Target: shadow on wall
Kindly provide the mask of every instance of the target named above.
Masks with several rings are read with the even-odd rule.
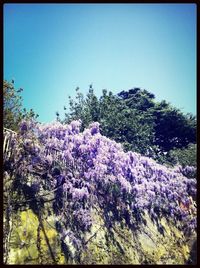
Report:
[[[197,240],[195,240],[195,242],[193,244],[191,249],[189,258],[187,264],[189,264],[196,265],[197,263]]]

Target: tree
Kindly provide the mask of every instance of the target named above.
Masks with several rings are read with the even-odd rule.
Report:
[[[186,148],[176,149],[174,149],[170,151],[170,155],[172,158],[174,162],[174,164],[178,164],[184,167],[189,166],[197,166],[197,145],[195,144],[190,143]]]
[[[19,127],[19,124],[23,118],[24,119],[37,118],[38,116],[31,108],[28,112],[25,108],[23,109],[22,101],[22,97],[18,94],[24,90],[21,88],[17,90],[14,87],[14,83],[13,79],[11,83],[5,80],[3,82],[3,126],[14,131],[17,131]]]
[[[65,115],[66,116],[63,122],[67,122],[68,123],[72,120],[76,120],[81,119],[83,124],[82,129],[86,127],[92,122],[96,121],[100,122],[101,133],[106,136],[113,139],[118,142],[121,142],[126,150],[133,150],[145,154],[147,150],[149,143],[152,143],[153,139],[153,134],[152,130],[153,126],[153,121],[150,114],[142,115],[144,114],[138,113],[138,109],[131,108],[127,103],[117,96],[113,95],[112,92],[107,93],[107,90],[103,90],[102,95],[99,100],[95,95],[92,87],[91,86],[85,100],[83,95],[77,89],[77,95],[74,101],[70,98],[69,106],[70,104],[70,113]]]
[[[173,107],[169,104],[165,102],[161,102],[156,105],[152,112],[155,118],[155,145],[159,146],[162,151],[168,152],[175,148],[185,148],[190,143],[196,143],[196,118],[189,114],[185,115],[176,108]]]
[[[139,88],[134,88],[127,91],[122,91],[118,94],[114,95],[110,92],[104,89],[102,92],[102,96],[98,99],[95,95],[92,87],[90,87],[89,92],[86,96],[86,99],[82,94],[78,92],[75,101],[70,98],[70,114],[66,114],[65,122],[81,119],[83,123],[83,128],[87,127],[92,122],[97,121],[100,123],[101,133],[106,136],[115,140],[123,144],[125,150],[133,150],[135,151],[151,157],[162,163],[173,163],[172,158],[170,155],[170,151],[177,148],[186,148],[188,144],[196,142],[196,117],[190,114],[185,115],[166,101],[156,102],[154,94]]]
[[[128,107],[142,111],[146,111],[150,108],[155,106],[154,102],[155,96],[151,93],[146,90],[142,90],[139,88],[134,88],[127,91],[123,91],[118,94],[117,95],[122,99],[123,99]]]

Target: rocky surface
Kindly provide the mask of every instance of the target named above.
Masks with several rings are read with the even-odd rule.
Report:
[[[54,220],[51,216],[43,220],[45,231],[57,263],[58,264],[74,264],[78,263],[83,264],[182,264],[195,263],[196,255],[195,246],[196,236],[195,232],[188,241],[184,235],[173,223],[169,222],[163,217],[160,221],[156,223],[151,220],[147,213],[145,213],[146,224],[142,226],[140,230],[131,231],[122,223],[117,223],[109,229],[106,227],[100,211],[93,210],[93,222],[91,231],[85,234],[85,243],[84,247],[80,253],[78,261],[73,258],[75,249],[69,245],[69,249],[71,253],[68,260],[61,250],[59,235],[57,233],[54,226]],[[43,232],[38,228],[39,224],[38,218],[30,210],[19,213],[16,217],[12,230],[9,255],[8,264],[49,264],[53,263]],[[157,229],[160,225],[160,230]]]

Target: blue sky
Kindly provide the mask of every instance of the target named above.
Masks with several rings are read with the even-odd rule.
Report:
[[[68,95],[74,96],[76,86],[80,87],[81,92],[86,93],[91,82],[97,95],[100,96],[103,88],[110,90],[115,94],[134,87],[139,87],[154,93],[158,101],[165,99],[185,113],[190,112],[196,115],[196,4],[190,4],[4,4],[4,79],[9,80],[14,78],[16,88],[23,87],[24,107],[31,108],[40,115],[39,120],[43,122],[49,122],[56,119],[55,112],[63,110],[63,106],[68,104]]]

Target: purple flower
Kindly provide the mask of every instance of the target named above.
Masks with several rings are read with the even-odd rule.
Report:
[[[80,130],[81,122],[82,124],[81,120],[75,120],[70,123],[71,129],[74,133],[78,134]]]
[[[91,124],[90,123],[89,127],[92,135],[94,135],[98,133],[99,133],[99,125],[101,125],[97,122],[95,122]]]
[[[85,197],[87,198],[89,195],[88,189],[85,187],[84,187],[80,189],[78,188],[74,188],[73,191],[72,195],[74,200],[81,200]]]
[[[118,179],[121,185],[122,189],[124,189],[128,192],[130,192],[132,188],[130,182],[126,180],[123,176],[118,176]]]
[[[20,126],[20,130],[24,132],[28,130],[28,126],[26,121],[23,121]]]
[[[189,206],[191,217],[195,217],[196,209],[195,204],[197,183],[196,179],[185,177],[187,172],[191,173],[195,170],[191,167],[168,168],[157,163],[152,159],[133,152],[124,152],[122,146],[99,133],[99,123],[95,122],[90,125],[89,128],[80,133],[81,122],[79,121],[73,121],[68,125],[63,125],[58,122],[43,125],[27,122],[21,125],[22,129],[26,131],[25,136],[23,132],[17,135],[16,142],[12,145],[15,152],[15,156],[11,163],[24,184],[27,182],[27,171],[31,172],[32,167],[42,174],[48,174],[41,178],[37,176],[39,185],[50,191],[55,187],[63,183],[62,208],[56,212],[64,226],[74,223],[74,230],[79,230],[84,232],[90,228],[92,221],[89,209],[101,203],[102,208],[106,208],[111,204],[116,204],[116,210],[119,215],[123,215],[124,211],[129,210],[130,203],[132,203],[131,207],[134,209],[134,213],[138,215],[147,208],[156,207],[158,208],[159,213],[153,212],[156,218],[159,214],[172,219],[170,220],[179,220],[183,224],[189,228],[191,219],[188,218],[189,212],[179,208],[179,200],[186,206]],[[72,232],[64,235],[70,239],[75,246],[77,237],[74,232]],[[62,175],[57,174],[53,179],[51,172],[55,167],[55,165],[59,165]],[[31,178],[31,185],[35,181]]]

